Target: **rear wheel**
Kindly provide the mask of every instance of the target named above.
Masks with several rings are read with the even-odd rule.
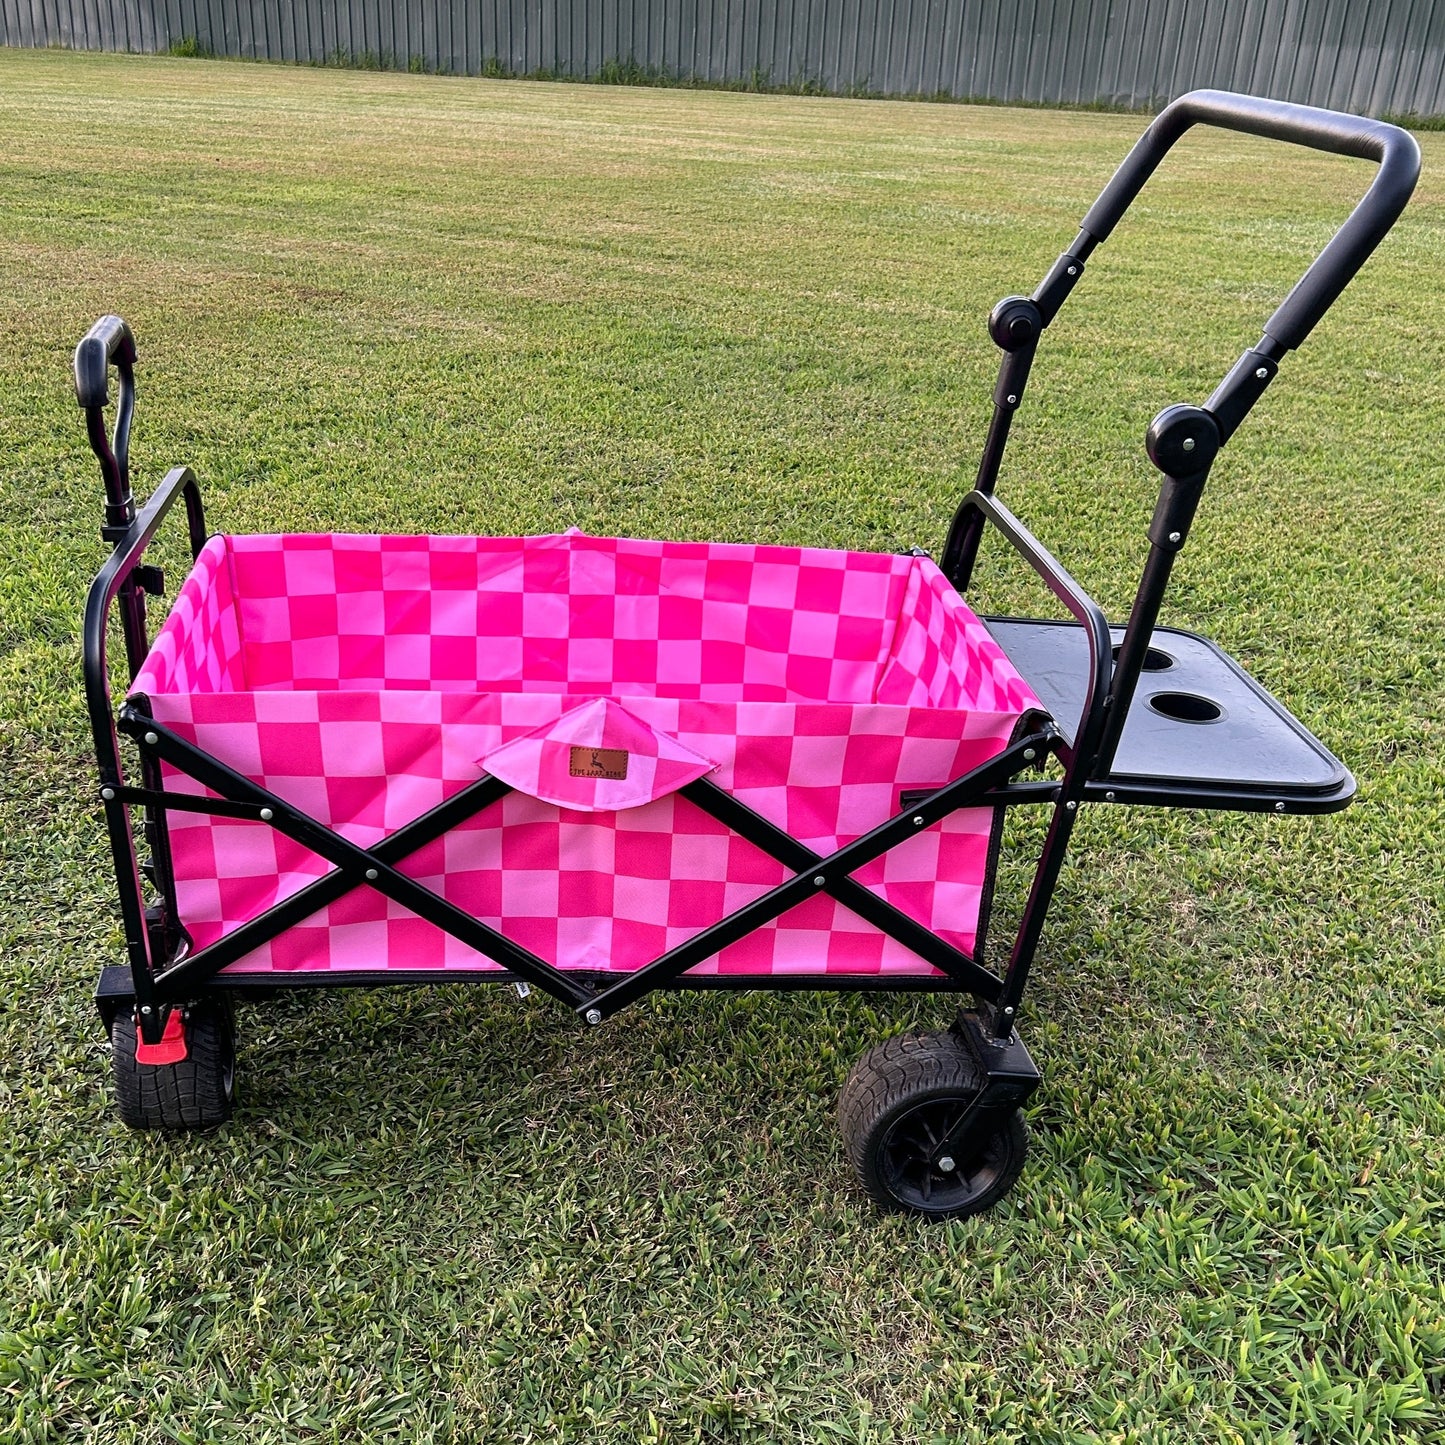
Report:
[[[172,1064],[145,1064],[136,1058],[137,1028],[133,1015],[118,1014],[111,1029],[111,1048],[117,1110],[122,1121],[131,1128],[176,1131],[210,1129],[230,1119],[234,1100],[234,1026],[230,1002],[224,999],[204,998],[182,1009],[186,1057]]]
[[[937,1148],[987,1082],[982,1068],[967,1047],[951,1032],[902,1034],[870,1050],[855,1066],[840,1095],[839,1121],[851,1165],[867,1194],[885,1210],[909,1212],[931,1218],[965,1218],[987,1210],[1008,1192],[1022,1172],[1027,1150],[1027,1133],[1021,1112],[1014,1110],[965,1158],[937,1160]]]

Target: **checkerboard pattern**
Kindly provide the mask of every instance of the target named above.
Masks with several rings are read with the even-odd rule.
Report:
[[[152,644],[133,692],[229,692],[243,690],[248,686],[230,559],[229,538],[215,535],[203,547],[162,628]]]
[[[572,534],[516,539],[315,536],[214,538],[206,547],[135,683],[160,722],[362,846],[370,846],[490,770],[519,791],[409,858],[402,871],[562,968],[635,970],[785,879],[785,868],[677,795],[677,788],[703,774],[814,850],[826,855],[898,812],[900,791],[938,786],[997,754],[1034,698],[982,626],[927,559],[814,550],[601,539]],[[173,812],[170,825],[182,919],[201,948],[329,870],[328,865],[264,824]],[[496,967],[365,886],[231,966],[245,972]],[[912,837],[855,875],[891,903],[968,953],[973,949],[986,867],[990,811],[970,809]],[[932,967],[826,897],[814,897],[693,970],[700,973],[934,974]],[[626,777],[574,776],[576,747],[626,754]],[[167,787],[201,793],[194,781],[168,771]]]

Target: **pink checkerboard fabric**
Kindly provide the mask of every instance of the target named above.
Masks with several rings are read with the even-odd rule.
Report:
[[[200,553],[169,614],[167,621],[153,642],[133,691],[146,692],[214,693],[244,690],[248,685],[230,561],[229,538],[218,536],[210,538]]]
[[[406,860],[403,871],[562,968],[632,970],[784,880],[787,870],[678,796],[675,789],[702,774],[825,855],[898,812],[900,791],[940,785],[997,753],[1034,697],[983,628],[927,559],[798,549],[600,539],[575,533],[546,538],[252,537],[212,539],[186,584],[136,684],[159,721],[366,847],[475,780],[488,765],[520,791]],[[323,862],[263,824],[173,812],[170,824],[182,918],[200,947],[328,871]],[[486,959],[364,887],[232,966],[236,971],[488,968]],[[971,809],[915,835],[856,875],[897,907],[966,951],[973,948],[986,866],[989,811]],[[931,967],[826,897],[815,897],[697,968],[696,973],[933,973]],[[630,782],[561,777],[573,745],[626,751]],[[200,792],[198,784],[172,773],[166,785]]]

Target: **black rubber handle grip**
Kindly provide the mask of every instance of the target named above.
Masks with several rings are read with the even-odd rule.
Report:
[[[77,346],[74,355],[74,373],[77,401],[84,410],[89,441],[100,467],[107,498],[106,523],[101,532],[109,540],[116,541],[135,518],[135,510],[129,486],[128,452],[135,397],[134,370],[137,355],[133,335],[125,320],[115,315],[100,317]],[[104,412],[109,400],[108,374],[112,363],[119,374],[119,391],[113,440],[107,435]]]
[[[126,321],[117,315],[107,315],[96,321],[75,349],[74,368],[77,401],[82,408],[105,407],[109,401],[108,380],[110,366],[113,362],[124,375],[135,365],[136,351],[133,335]]]
[[[1173,144],[1194,124],[1206,124],[1378,162],[1379,168],[1367,193],[1269,320],[1264,332],[1284,349],[1297,349],[1395,223],[1414,189],[1420,169],[1419,146],[1408,132],[1384,122],[1302,105],[1212,90],[1198,90],[1176,99],[1156,117],[1084,218],[1081,229],[1099,243],[1106,239]]]

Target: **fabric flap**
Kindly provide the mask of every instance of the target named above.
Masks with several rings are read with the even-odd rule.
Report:
[[[569,710],[554,722],[498,748],[479,760],[485,770],[523,793],[563,808],[593,812],[621,810],[646,804],[716,770],[718,764],[647,724],[613,701],[599,698]]]

